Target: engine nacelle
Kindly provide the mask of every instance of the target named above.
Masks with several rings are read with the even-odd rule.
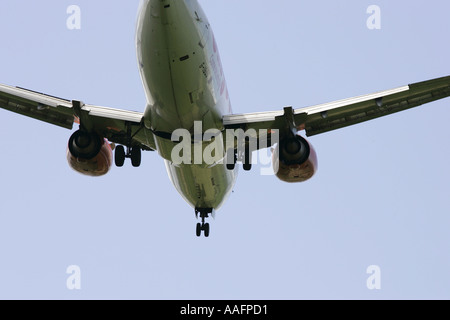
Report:
[[[284,139],[277,145],[273,155],[273,166],[275,174],[280,180],[291,183],[299,182],[303,182],[310,179],[314,175],[318,168],[317,156],[315,151],[308,141],[299,135],[294,138]]]
[[[84,132],[79,130],[72,135],[69,140],[67,152],[67,159],[70,166],[72,168],[79,173],[90,176],[101,176],[107,174],[113,163],[113,155],[111,146],[106,139],[100,138],[97,134]]]

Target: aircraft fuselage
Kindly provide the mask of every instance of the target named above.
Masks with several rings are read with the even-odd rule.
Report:
[[[231,105],[217,45],[207,18],[196,0],[144,0],[141,4],[136,35],[138,64],[147,99],[147,105],[144,116],[145,126],[153,131],[159,154],[164,158],[169,176],[176,189],[191,206],[197,209],[218,209],[224,202],[230,193],[235,181],[237,170],[227,170],[224,164],[188,164],[174,165],[171,158],[171,152],[175,144],[171,139],[171,134],[178,129],[185,129],[194,134],[194,123],[201,120],[202,130],[215,129],[223,131],[222,115],[231,114]]]

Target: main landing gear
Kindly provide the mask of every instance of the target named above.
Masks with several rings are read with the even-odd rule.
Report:
[[[115,150],[115,163],[117,167],[122,167],[124,164],[126,158],[130,158],[133,167],[139,167],[141,163],[141,149],[138,147],[127,148],[126,153],[124,146],[120,145],[118,145]]]
[[[132,136],[132,129],[133,123],[126,123],[127,128],[126,139],[126,151],[124,146],[120,145],[116,146],[114,156],[115,165],[118,167],[123,167],[126,158],[131,159],[132,167],[138,167],[141,165],[142,151],[140,147],[136,146],[132,146],[132,140],[134,136],[140,131],[141,127]]]
[[[231,171],[234,170],[236,165],[237,161],[241,161],[242,162],[244,171],[250,171],[252,168],[252,154],[247,145],[243,153],[238,153],[237,150],[233,150],[233,149],[228,150],[226,157],[226,168]]]
[[[212,209],[195,209],[196,217],[201,216],[199,217],[203,220],[202,221],[201,223],[197,223],[196,228],[196,233],[197,237],[200,237],[203,231],[205,237],[209,237],[210,231],[210,227],[209,223],[205,223],[205,219],[212,213]]]

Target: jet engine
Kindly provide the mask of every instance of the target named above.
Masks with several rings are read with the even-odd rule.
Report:
[[[303,182],[310,179],[315,173],[317,171],[318,165],[316,153],[314,149],[307,140],[299,135],[295,136],[296,137],[282,139],[273,153],[273,167],[276,175],[280,180],[291,183],[299,182]]]
[[[78,130],[70,137],[67,150],[67,159],[71,168],[82,174],[90,176],[101,176],[107,174],[113,163],[113,156],[112,149],[107,140],[100,137],[95,133],[90,133]]]

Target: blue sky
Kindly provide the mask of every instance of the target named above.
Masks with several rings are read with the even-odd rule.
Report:
[[[261,176],[258,169],[248,173],[241,171],[233,194],[211,223],[211,235],[209,239],[195,237],[195,214],[171,185],[162,160],[155,153],[144,153],[142,168],[113,168],[109,175],[96,179],[79,175],[68,167],[65,156],[70,131],[0,110],[0,257],[0,298],[63,299],[317,299],[450,299],[450,202],[449,134],[450,98],[391,116],[310,138],[318,154],[319,170],[314,179],[302,184],[286,184],[271,176]],[[450,2],[444,1],[306,1],[224,0],[200,0],[213,28],[220,50],[234,113],[276,110],[289,105],[298,108],[391,88],[450,74],[448,34]],[[0,4],[0,29],[2,33],[0,56],[0,83],[24,87],[70,99],[80,99],[87,103],[143,111],[145,99],[137,68],[134,38],[138,1],[49,1],[2,0]],[[68,30],[66,8],[74,3],[81,8],[81,30]],[[68,290],[66,268],[76,264],[81,270],[81,290]],[[378,5],[381,10],[381,30],[369,30],[366,25],[369,5]],[[369,265],[378,265],[381,271],[381,290],[369,290],[366,285]]]

